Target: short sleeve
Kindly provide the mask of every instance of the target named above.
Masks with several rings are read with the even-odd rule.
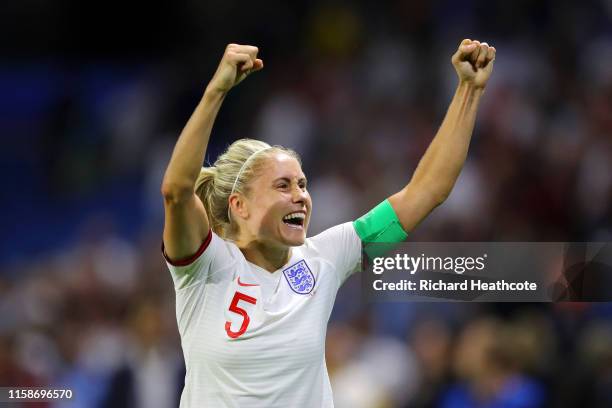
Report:
[[[215,267],[222,259],[225,247],[223,240],[211,230],[208,235],[194,255],[188,258],[180,260],[170,260],[165,252],[164,246],[162,241],[162,254],[165,260],[174,282],[175,289],[178,290],[206,280],[206,278],[214,272]]]
[[[336,272],[338,275],[339,285],[342,285],[350,275],[359,270],[361,266],[361,253],[362,255],[361,241],[355,230],[352,222],[348,222],[330,228],[311,238],[311,242],[319,254],[332,263]]]

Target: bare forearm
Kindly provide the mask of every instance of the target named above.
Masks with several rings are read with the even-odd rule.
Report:
[[[205,155],[213,124],[226,94],[249,74],[263,68],[263,60],[256,58],[258,50],[255,46],[228,44],[215,73],[208,85],[201,100],[180,135],[173,152],[170,162],[166,171],[161,189],[164,199],[165,217],[163,239],[167,256],[174,260],[189,258],[194,255],[210,232],[210,224],[205,202],[198,197],[194,189]]]
[[[470,83],[460,82],[440,128],[418,165],[411,182],[423,186],[437,196],[444,198],[449,195],[465,162],[474,126],[478,106],[483,92],[483,88],[477,88]]]
[[[213,125],[226,93],[207,89],[198,105],[181,133],[175,147],[169,164],[165,174],[163,184],[166,190],[192,190],[200,171],[206,151]]]
[[[399,192],[391,196],[389,200],[405,231],[412,231],[434,208],[442,203],[449,195],[465,162],[469,145],[473,130],[478,106],[484,90],[492,71],[496,53],[495,48],[476,40],[464,39],[451,59],[459,79],[459,84],[440,128],[420,161],[410,182]]]

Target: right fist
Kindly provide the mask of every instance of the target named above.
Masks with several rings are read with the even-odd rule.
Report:
[[[257,71],[263,68],[263,61],[257,58],[258,48],[254,46],[234,44],[229,44],[226,48],[220,63],[208,87],[217,91],[225,93],[243,80],[246,76],[252,72]]]

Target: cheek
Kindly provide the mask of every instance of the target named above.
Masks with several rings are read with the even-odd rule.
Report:
[[[260,214],[259,223],[260,228],[264,230],[268,229],[272,226],[278,221],[278,217],[274,215],[274,212],[269,209],[268,210],[268,211],[263,212]]]
[[[310,219],[312,215],[312,211],[311,211],[313,207],[312,199],[311,199],[310,195],[308,195],[307,202],[308,214],[308,218]]]
[[[280,205],[275,205],[275,202],[265,201],[254,202],[254,207],[252,213],[252,217],[253,221],[260,225],[258,226],[264,229],[268,226],[272,225],[280,220],[280,217],[282,217],[281,211],[276,207],[280,207]]]

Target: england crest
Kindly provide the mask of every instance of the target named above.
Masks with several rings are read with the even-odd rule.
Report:
[[[315,277],[304,260],[302,260],[282,271],[289,285],[293,291],[299,294],[309,294],[315,286]]]

